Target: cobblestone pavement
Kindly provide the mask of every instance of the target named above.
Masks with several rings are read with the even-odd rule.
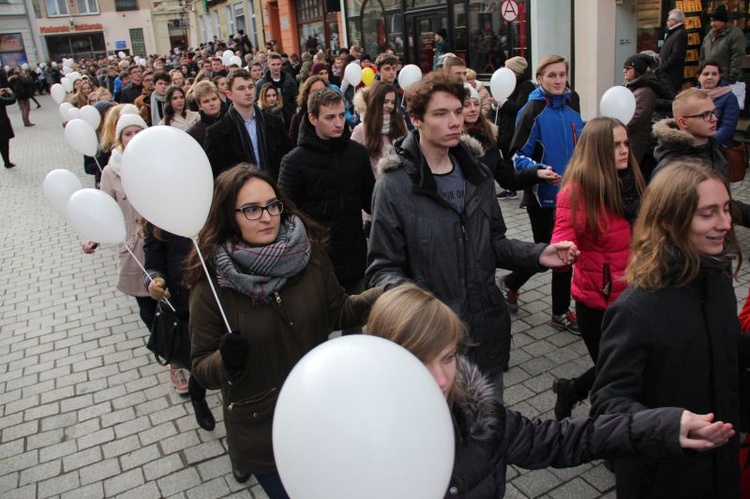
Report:
[[[65,166],[80,176],[84,186],[93,186],[93,178],[82,173],[82,159],[67,146],[60,127],[56,103],[44,95],[41,109],[32,111],[33,128],[23,128],[17,106],[8,108],[17,136],[11,142],[11,157],[18,167],[0,171],[0,241],[0,495],[4,497],[131,497],[135,498],[168,497],[206,498],[221,497],[266,498],[254,480],[247,486],[236,483],[231,475],[218,393],[210,392],[208,401],[219,423],[212,433],[198,428],[189,401],[173,392],[167,369],[156,364],[144,347],[147,332],[139,320],[134,300],[115,291],[117,251],[106,247],[91,256],[82,254],[78,237],[47,205],[40,188],[47,171]],[[550,389],[554,377],[570,377],[582,373],[590,364],[583,342],[576,336],[555,331],[548,324],[550,306],[548,273],[535,276],[522,290],[519,311],[513,321],[513,347],[510,372],[506,373],[505,402],[527,416],[553,417],[554,395]],[[613,497],[614,476],[598,462],[569,469],[528,471],[509,468],[507,497],[582,498]],[[531,240],[527,214],[514,202],[501,202],[511,237]],[[748,269],[745,265],[736,284],[738,303],[747,295]],[[733,185],[736,197],[750,199],[750,181]],[[745,248],[750,247],[747,230],[738,229]],[[587,404],[575,408],[574,415],[587,414]]]

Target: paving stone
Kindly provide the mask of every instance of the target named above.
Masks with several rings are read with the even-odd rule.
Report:
[[[112,497],[118,494],[140,486],[144,484],[144,480],[142,470],[138,468],[108,479],[104,481],[104,488],[107,497]],[[215,498],[219,496],[211,496]]]
[[[179,455],[175,454],[170,455],[147,464],[143,468],[147,482],[164,476],[184,468],[182,461]]]
[[[63,471],[66,473],[100,461],[102,457],[101,449],[98,447],[93,447],[67,456],[63,458]]]
[[[172,436],[178,433],[174,423],[168,422],[158,426],[150,428],[138,434],[140,440],[142,445],[146,446]]]
[[[86,484],[101,481],[109,477],[120,474],[121,470],[118,460],[115,458],[111,458],[82,468],[79,470],[81,483]],[[99,450],[98,446],[96,449]]]
[[[231,493],[226,481],[222,478],[217,478],[199,485],[186,491],[186,494],[189,499],[200,499],[208,497],[220,497]]]
[[[196,470],[193,467],[186,469],[159,479],[157,483],[162,494],[167,496],[189,489],[198,485],[201,483],[200,478]]]
[[[199,445],[200,441],[196,433],[196,432],[191,431],[189,432],[180,434],[161,440],[159,445],[163,453],[166,455],[191,447]]]
[[[116,496],[117,499],[156,499],[162,497],[161,493],[155,482],[148,482],[141,486]]]
[[[62,442],[64,437],[64,431],[61,429],[55,429],[46,432],[38,433],[28,436],[26,440],[27,442],[26,446],[27,450],[31,450],[42,447],[49,447],[55,444]],[[9,454],[3,454],[0,450],[0,455],[11,455]]]
[[[147,473],[152,470],[158,470],[160,465],[164,465],[167,470],[165,474],[174,470],[167,465],[179,464],[179,468],[174,469],[178,469],[182,467],[182,463],[178,456],[177,463],[172,462],[154,463],[155,460],[159,459],[161,455],[156,444],[150,445],[146,447],[142,447],[139,440],[138,449],[120,457],[122,468],[126,470],[136,467],[140,467],[146,463],[152,463],[147,469]],[[156,475],[161,476],[155,471]]]
[[[72,472],[38,483],[38,498],[45,498],[53,495],[60,494],[80,487],[79,477],[77,472]]]
[[[186,449],[184,453],[188,463],[192,464],[212,458],[225,453],[224,449],[218,441],[213,441],[211,442],[207,442],[198,446]]]
[[[53,461],[47,462],[21,471],[19,485],[23,486],[32,483],[40,482],[40,481],[57,476],[61,473],[61,462],[59,459]]]
[[[105,497],[102,482],[96,482],[62,494],[61,499],[97,499]]]
[[[116,439],[101,446],[102,451],[105,459],[113,457],[117,457],[140,449],[140,443],[136,435],[132,435],[122,439]],[[126,466],[122,466],[125,470]]]

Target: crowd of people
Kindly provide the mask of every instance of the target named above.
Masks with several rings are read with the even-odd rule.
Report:
[[[244,36],[163,57],[86,59],[73,66],[80,74],[66,100],[77,109],[93,104],[101,115],[97,158],[84,158],[84,167],[100,188],[118,200],[127,221],[127,245],[148,271],[148,277],[122,252],[118,290],[135,298],[144,324],[151,329],[158,300],[170,298],[191,332],[192,373],[173,365],[170,378],[179,394],[189,394],[199,426],[211,432],[216,421],[205,399],[206,389],[220,389],[233,476],[243,483],[253,474],[271,498],[287,497],[273,459],[270,424],[279,389],[297,361],[336,330],[380,335],[401,344],[423,361],[442,388],[453,413],[458,437],[453,479],[446,497],[502,497],[506,465],[565,467],[600,458],[613,459],[619,497],[740,497],[737,430],[747,426],[738,401],[746,396],[739,372],[750,364],[736,315],[732,276],[742,257],[732,224],[749,225],[750,209],[731,198],[727,153],[739,115],[739,103],[729,84],[736,82],[734,45],[721,41],[732,36],[723,7],[715,11],[694,87],[682,91],[684,13],[670,11],[662,54],[634,54],[623,64],[624,85],[634,92],[636,111],[628,124],[602,116],[584,123],[568,79],[569,62],[556,54],[539,58],[533,79],[523,56],[504,61],[518,80],[512,95],[496,102],[465,61],[451,52],[443,31],[436,35],[435,69],[405,90],[397,82],[402,63],[391,51],[372,57],[354,45],[332,58],[322,51],[288,56],[274,47],[255,51]],[[215,179],[213,205],[197,243],[211,270],[207,279],[190,241],[152,226],[130,204],[119,180],[121,155],[134,135],[151,126],[173,126],[191,135],[206,151]],[[574,379],[556,379],[550,388],[556,393],[555,421],[532,420],[503,407],[503,375],[510,366],[512,317],[523,304],[522,287],[534,274],[552,269],[550,327],[582,336],[595,366]],[[45,92],[63,76],[59,63],[50,63],[35,74],[19,68],[0,80],[0,143],[6,168],[11,168],[8,144],[13,132],[4,107],[18,100],[26,127],[34,88]],[[500,201],[517,200],[519,190],[531,224],[533,243],[508,239]],[[375,82],[355,85],[343,76],[349,63],[374,70]],[[570,418],[574,405],[592,395],[592,418]],[[214,282],[232,332],[228,334],[207,280]],[[709,451],[688,459],[679,447]],[[94,252],[98,243],[86,240],[83,251]],[[241,60],[222,58],[227,47]],[[498,267],[510,272],[496,279]]]

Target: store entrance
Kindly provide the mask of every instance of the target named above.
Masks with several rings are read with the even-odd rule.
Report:
[[[408,15],[406,24],[411,31],[408,36],[409,44],[409,62],[418,65],[424,74],[432,70],[435,51],[436,50],[435,39],[435,32],[441,28],[447,27],[447,11],[440,11],[436,12]]]

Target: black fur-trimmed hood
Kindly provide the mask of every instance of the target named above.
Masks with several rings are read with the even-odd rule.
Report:
[[[458,356],[456,384],[460,391],[455,401],[455,408],[460,412],[463,425],[468,437],[480,441],[486,441],[496,437],[498,423],[498,403],[492,386],[480,371],[477,366],[462,356]]]
[[[394,144],[393,151],[379,160],[377,167],[380,174],[397,169],[404,166],[404,159],[401,155],[406,155],[412,162],[420,161],[422,158],[416,157],[409,151],[408,142],[405,145],[404,143],[410,135],[398,140]],[[470,155],[477,159],[483,156],[484,152],[481,143],[467,134],[462,134],[459,140],[459,146],[463,145],[468,151]]]
[[[689,133],[680,129],[674,118],[667,118],[654,123],[652,128],[652,132],[662,146],[672,149],[676,149],[681,150],[696,147],[694,139]]]

